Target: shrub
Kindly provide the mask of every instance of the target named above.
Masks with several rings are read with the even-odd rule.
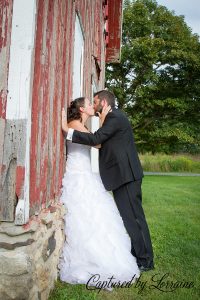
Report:
[[[139,155],[144,171],[159,172],[183,172],[200,173],[200,160],[198,156],[193,156],[185,154],[186,155],[173,154],[175,155],[157,154],[154,155],[150,153],[145,153],[147,154],[143,154]]]

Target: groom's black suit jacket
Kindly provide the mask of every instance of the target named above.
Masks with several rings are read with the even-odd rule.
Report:
[[[74,130],[72,142],[82,144],[94,146],[95,145],[101,144],[101,147],[99,151],[99,167],[101,178],[106,190],[114,190],[124,184],[131,181],[140,180],[143,176],[143,172],[137,152],[134,140],[134,138],[131,126],[127,118],[123,112],[118,109],[113,108],[112,112],[108,113],[106,117],[102,127],[97,130],[94,134],[90,133],[86,133]]]

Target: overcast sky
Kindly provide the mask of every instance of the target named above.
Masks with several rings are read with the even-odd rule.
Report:
[[[185,20],[187,24],[192,30],[193,33],[198,33],[199,36],[200,34],[200,1],[198,0],[157,0],[157,2],[158,4],[166,6],[169,10],[174,10],[176,15],[183,15],[185,16]]]

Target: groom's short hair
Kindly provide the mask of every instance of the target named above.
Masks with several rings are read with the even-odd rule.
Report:
[[[103,99],[107,99],[106,100],[109,106],[110,105],[113,109],[115,106],[115,97],[114,93],[111,92],[107,90],[103,90],[99,91],[95,93],[94,92],[94,97],[98,95],[98,97],[100,100],[101,102]]]

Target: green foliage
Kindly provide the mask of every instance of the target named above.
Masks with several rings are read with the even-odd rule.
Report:
[[[159,154],[153,155],[149,153],[147,153],[143,155],[140,155],[140,159],[144,170],[146,171],[157,172],[183,172],[200,173],[200,159],[195,157],[183,155],[173,155]]]
[[[194,153],[200,153],[200,57],[200,45],[199,38],[196,34],[192,34],[191,30],[185,22],[183,16],[177,16],[172,12],[163,6],[159,6],[155,0],[139,0],[135,1],[125,1],[124,6],[124,11],[122,45],[121,64],[108,64],[106,71],[107,87],[115,93],[118,99],[118,107],[126,111],[132,124],[138,146],[138,150],[143,152],[148,151],[169,153],[183,151]]]

